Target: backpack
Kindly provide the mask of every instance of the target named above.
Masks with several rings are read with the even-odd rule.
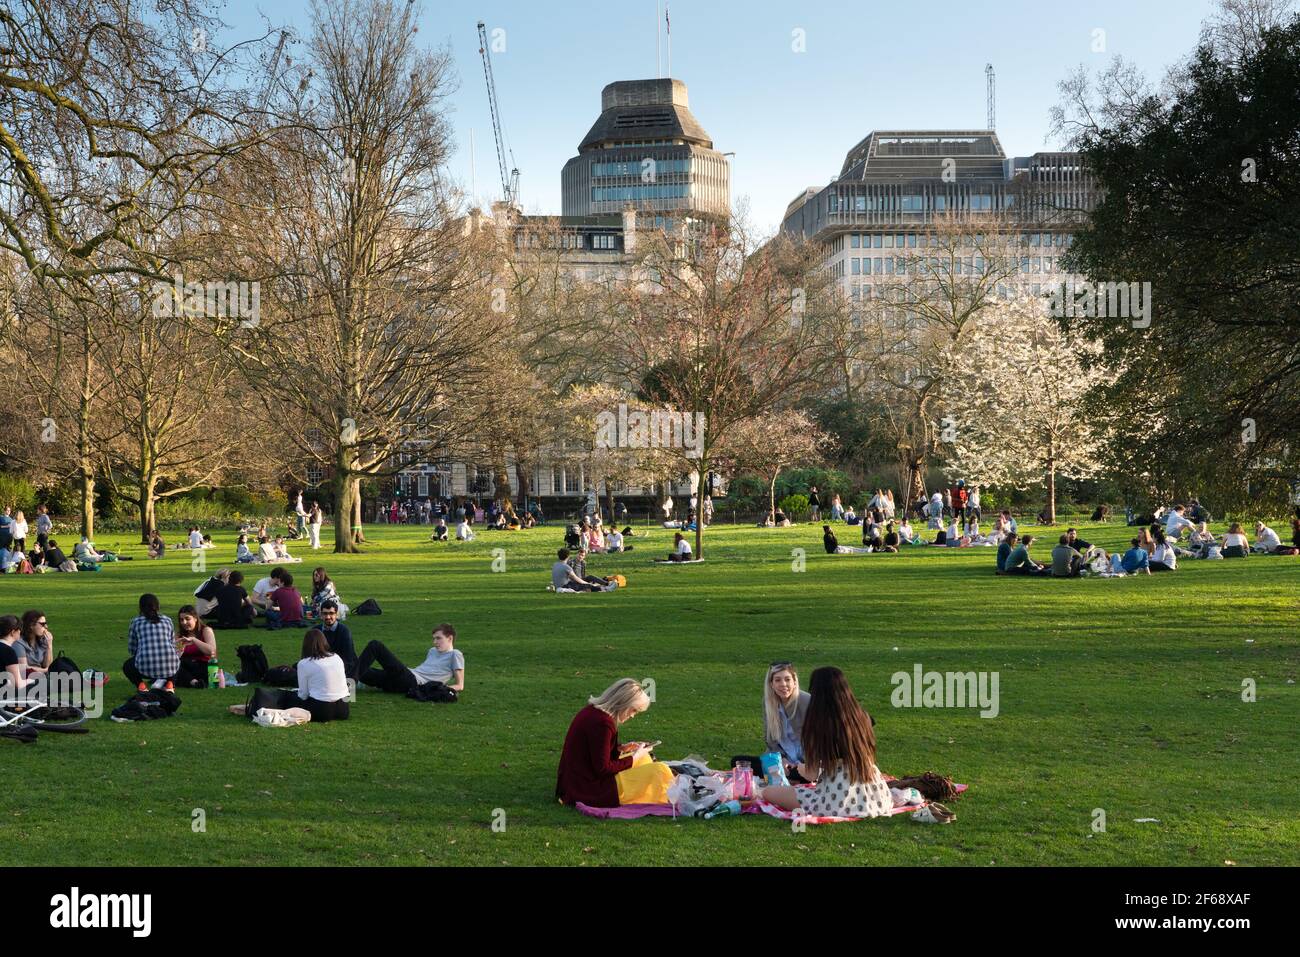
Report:
[[[440,681],[429,681],[406,692],[407,697],[421,702],[454,703],[458,701],[457,692]]]
[[[269,668],[269,663],[261,645],[240,645],[236,650],[242,666],[236,676],[236,680],[245,684],[258,682],[263,680]]]
[[[352,610],[352,614],[357,615],[381,615],[382,611],[379,605],[373,598],[369,598],[360,604],[357,608]]]
[[[283,665],[269,668],[261,679],[262,683],[276,687],[292,687],[297,685],[296,665]]]
[[[245,708],[245,717],[250,721],[254,721],[258,712],[264,708],[269,709],[276,709],[279,705],[279,695],[264,688],[255,688],[247,700]]]

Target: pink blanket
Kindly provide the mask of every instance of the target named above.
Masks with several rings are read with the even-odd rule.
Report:
[[[650,816],[676,817],[672,804],[633,804],[610,808],[592,807],[579,802],[575,806],[582,814],[597,818],[627,820]],[[760,800],[745,806],[741,813],[764,813],[783,820],[794,820],[794,812],[784,810],[767,802]],[[865,818],[825,817],[804,816],[804,822],[811,824],[821,824],[859,821]],[[896,807],[890,812],[895,815],[915,811],[926,805],[925,804]],[[956,784],[958,794],[967,790],[967,784]]]

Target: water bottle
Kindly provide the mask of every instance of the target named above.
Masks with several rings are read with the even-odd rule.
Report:
[[[219,661],[215,658],[210,658],[207,663],[207,682],[209,687],[216,687],[218,682],[219,666]]]
[[[753,771],[749,761],[742,760],[736,762],[733,772],[733,797],[737,800],[744,801],[753,799]]]
[[[704,814],[704,819],[711,819],[717,817],[724,816],[737,815],[741,814],[741,803],[737,800],[730,800],[720,804]]]

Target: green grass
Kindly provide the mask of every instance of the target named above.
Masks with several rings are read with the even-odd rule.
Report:
[[[1300,864],[1300,755],[1295,746],[1300,658],[1296,629],[1300,559],[1186,562],[1175,575],[1113,580],[1054,581],[995,578],[992,549],[910,549],[900,556],[826,557],[817,527],[710,529],[704,566],[652,567],[647,559],[666,550],[672,533],[656,528],[627,556],[593,558],[592,571],[626,573],[630,587],[612,594],[558,596],[543,590],[561,531],[555,526],[521,533],[482,533],[473,544],[429,544],[426,530],[374,528],[366,555],[318,554],[351,606],[374,596],[384,616],[349,620],[359,647],[378,637],[410,664],[422,659],[432,624],[453,621],[467,662],[467,691],[456,705],[430,705],[363,690],[348,723],[264,730],[225,713],[248,689],[185,691],[175,719],[131,725],[96,720],[88,736],[45,735],[34,746],[0,741],[9,798],[0,809],[1,864],[691,864],[696,863],[1198,865]],[[950,828],[925,827],[900,818],[793,830],[775,819],[594,821],[554,803],[555,766],[568,722],[587,697],[623,675],[656,680],[657,704],[625,728],[624,738],[662,739],[661,757],[701,754],[722,766],[729,755],[760,749],[760,685],[768,661],[793,658],[805,680],[816,665],[838,664],[878,723],[879,764],[893,774],[939,770],[971,785]],[[108,707],[126,698],[124,633],[142,591],[155,591],[171,615],[200,582],[185,552],[154,562],[138,558],[91,574],[0,578],[0,610],[44,609],[61,650],[80,664],[110,671]],[[916,663],[928,670],[1000,672],[1000,715],[982,720],[974,709],[893,709],[891,675]],[[224,662],[236,666],[235,645],[261,641],[273,665],[296,660],[300,631],[218,633]],[[1083,535],[1112,549],[1129,535],[1121,526],[1083,527]],[[233,555],[233,535],[217,533],[214,559]],[[505,547],[507,571],[492,573],[492,549]],[[806,572],[792,572],[793,547],[807,549]],[[1256,679],[1258,701],[1241,701],[1244,678]],[[1107,812],[1106,833],[1091,830],[1095,807]],[[191,830],[196,807],[206,812],[206,833]],[[491,828],[496,808],[505,811],[505,831]]]

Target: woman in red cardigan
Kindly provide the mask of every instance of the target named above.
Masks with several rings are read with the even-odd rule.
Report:
[[[592,807],[615,807],[621,804],[650,803],[668,803],[667,789],[673,778],[671,768],[652,759],[649,746],[642,742],[620,747],[617,726],[650,707],[650,699],[635,678],[622,678],[596,697],[573,718],[567,733],[558,769],[556,795],[561,803],[572,805],[579,802]]]

